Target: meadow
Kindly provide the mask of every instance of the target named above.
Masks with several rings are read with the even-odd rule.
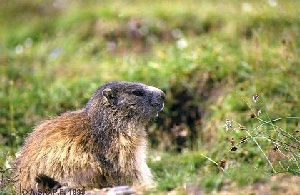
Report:
[[[160,88],[166,93],[165,109],[147,128],[150,145],[148,161],[158,186],[146,193],[163,193],[171,192],[176,194],[216,192],[222,194],[250,192],[295,193],[300,190],[300,52],[300,0],[251,0],[247,1],[231,0],[186,0],[148,1],[126,0],[122,1],[70,0],[0,0],[0,170],[5,170],[22,144],[25,137],[38,122],[66,111],[82,108],[98,86],[112,80],[137,81]],[[9,180],[0,184],[0,193],[8,194],[12,193]],[[6,178],[6,173],[0,172]]]

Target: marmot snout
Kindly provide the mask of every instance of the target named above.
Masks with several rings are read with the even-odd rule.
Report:
[[[21,189],[31,190],[44,185],[37,185],[37,177],[43,174],[43,178],[50,178],[54,181],[71,187],[100,188],[118,185],[130,185],[136,181],[146,185],[152,183],[152,175],[146,163],[146,136],[145,125],[163,109],[164,105],[164,93],[159,89],[139,83],[125,82],[112,82],[99,87],[87,104],[83,109],[77,111],[69,112],[63,114],[45,121],[38,125],[27,137],[18,157],[15,162],[15,169],[14,174],[17,179],[15,186],[17,193]]]

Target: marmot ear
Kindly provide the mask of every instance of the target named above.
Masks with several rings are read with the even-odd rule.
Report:
[[[110,88],[105,88],[102,92],[102,94],[111,105],[114,101],[115,95],[112,89]]]

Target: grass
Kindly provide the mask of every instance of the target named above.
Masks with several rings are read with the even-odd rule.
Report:
[[[166,107],[159,117],[148,128],[152,148],[149,163],[156,177],[158,185],[154,192],[163,192],[174,190],[184,193],[188,186],[196,186],[206,192],[222,190],[228,183],[235,183],[241,186],[267,180],[275,173],[266,159],[266,155],[276,172],[282,172],[293,175],[299,175],[299,166],[295,158],[299,157],[299,146],[295,140],[299,140],[300,57],[300,19],[299,2],[295,0],[277,1],[276,6],[268,1],[203,1],[189,0],[184,3],[180,1],[147,1],[78,1],[66,4],[54,4],[50,1],[31,0],[19,2],[5,0],[0,6],[0,91],[0,167],[4,167],[8,156],[13,156],[18,150],[27,134],[37,122],[66,111],[81,108],[99,85],[111,80],[121,80],[138,81],[161,88],[166,92]],[[279,118],[282,119],[262,126],[262,133],[255,139],[261,148],[251,138],[244,144],[239,144],[236,151],[229,150],[247,135],[246,131],[226,131],[224,125],[227,119],[233,122],[233,129],[243,125],[251,135],[255,135],[256,127],[264,122]],[[282,158],[272,150],[274,143],[261,137],[266,137],[283,142],[279,147],[289,158]],[[202,154],[220,164],[225,161],[225,173],[213,163],[201,155]],[[284,143],[298,148],[291,151],[284,151]],[[255,103],[252,99],[253,94],[259,94],[259,101]],[[281,135],[281,129],[294,137]],[[257,116],[259,109],[262,114]]]

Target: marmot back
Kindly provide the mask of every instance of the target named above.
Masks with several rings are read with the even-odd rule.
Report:
[[[83,187],[87,189],[108,187],[118,185],[130,185],[137,181],[145,185],[152,184],[152,175],[146,163],[146,136],[145,125],[163,109],[164,93],[159,89],[139,83],[125,82],[112,82],[99,87],[87,104],[83,109],[72,112],[68,112],[45,121],[38,125],[27,137],[14,166],[14,174],[16,178],[15,188],[18,194],[22,190],[34,190],[45,187],[41,180],[44,178],[51,179],[53,184],[61,184],[66,185],[71,188]]]

